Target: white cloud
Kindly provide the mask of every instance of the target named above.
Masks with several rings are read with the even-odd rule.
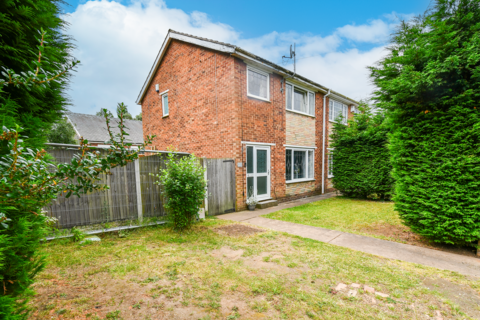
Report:
[[[367,74],[366,66],[371,65],[382,57],[383,53],[381,44],[388,32],[389,25],[381,20],[373,20],[367,25],[349,25],[339,28],[332,34],[324,37],[308,34],[272,32],[257,38],[247,39],[241,37],[240,33],[226,24],[212,22],[205,13],[195,12],[188,14],[181,10],[168,8],[162,0],[134,0],[129,6],[112,1],[90,1],[78,6],[74,12],[64,18],[71,24],[68,32],[76,39],[78,48],[73,55],[82,62],[72,81],[70,94],[74,104],[71,111],[85,113],[94,113],[101,108],[108,108],[114,112],[117,102],[125,102],[133,115],[140,113],[140,106],[135,105],[135,100],[140,90],[169,29],[230,43],[234,44],[276,63],[281,63],[281,56],[288,54],[288,46],[296,41],[299,60],[297,68],[298,73],[353,98],[358,99],[368,96],[372,90]],[[378,47],[365,51],[356,50],[350,41],[378,43]],[[350,47],[343,48],[350,43]]]
[[[355,41],[361,42],[380,43],[385,42],[388,38],[391,32],[391,26],[382,20],[378,19],[376,20],[372,20],[369,24],[365,25],[348,25],[341,27],[337,29],[337,34],[348,39]]]

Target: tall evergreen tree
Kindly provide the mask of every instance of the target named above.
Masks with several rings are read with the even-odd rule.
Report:
[[[42,53],[48,59],[42,59],[42,67],[45,73],[58,74],[62,67],[71,60],[70,52],[73,47],[71,38],[64,34],[67,23],[60,18],[62,0],[2,0],[0,4],[0,65],[1,69],[24,70],[35,70],[34,61],[38,59],[37,52],[40,37],[39,30],[43,29],[47,32],[46,37],[45,49]],[[40,86],[35,86],[28,88],[24,86],[7,86],[3,88],[3,93],[0,97],[0,124],[12,128],[15,123],[24,128],[23,134],[29,137],[27,141],[29,146],[40,147],[46,140],[46,134],[54,123],[61,119],[63,112],[67,109],[69,102],[65,94],[65,90],[68,84],[68,75],[64,74],[44,87]]]
[[[379,106],[386,110],[393,130],[390,140],[393,174],[396,181],[395,197],[396,207],[405,223],[418,233],[431,238],[438,242],[460,244],[475,242],[480,239],[480,44],[480,0],[437,0],[432,10],[425,15],[412,21],[402,23],[389,49],[389,55],[376,66],[371,68],[371,75],[378,89],[375,93]]]

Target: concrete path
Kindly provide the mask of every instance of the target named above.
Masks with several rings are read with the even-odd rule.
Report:
[[[416,263],[441,269],[455,271],[462,274],[476,277],[480,277],[480,259],[421,247],[378,239],[317,227],[308,226],[294,223],[264,218],[259,216],[287,208],[294,207],[306,203],[317,201],[335,196],[335,194],[327,194],[325,195],[312,197],[281,204],[278,206],[260,210],[238,212],[217,216],[220,219],[246,222],[253,225],[320,241],[392,259]]]

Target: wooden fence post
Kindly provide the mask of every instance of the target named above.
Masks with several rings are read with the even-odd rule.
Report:
[[[208,189],[207,172],[207,158],[204,157],[203,160],[203,166],[205,170],[204,174],[204,178],[206,182],[206,185],[205,190],[206,188],[204,203],[205,203],[204,207],[205,211],[205,215],[208,215]]]
[[[143,216],[142,195],[141,185],[140,172],[140,167],[139,163],[140,159],[137,159],[133,162],[135,162],[135,179],[136,185],[137,205],[137,214],[139,222],[143,222]]]

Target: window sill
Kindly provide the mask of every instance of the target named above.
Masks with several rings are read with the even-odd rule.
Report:
[[[317,118],[313,115],[312,115],[305,113],[293,110],[286,109],[287,112],[295,113],[298,114],[314,118]]]
[[[261,100],[262,101],[271,103],[272,102],[268,99],[267,99],[253,95],[249,94],[247,94],[247,97],[252,98],[257,100]]]
[[[169,114],[165,115],[161,117],[163,118],[169,117]]]
[[[329,179],[335,177],[332,175],[328,175],[327,178]]]
[[[305,182],[316,181],[315,178],[309,178],[311,179],[306,179],[292,180],[286,181],[286,184],[290,184],[297,183]]]

